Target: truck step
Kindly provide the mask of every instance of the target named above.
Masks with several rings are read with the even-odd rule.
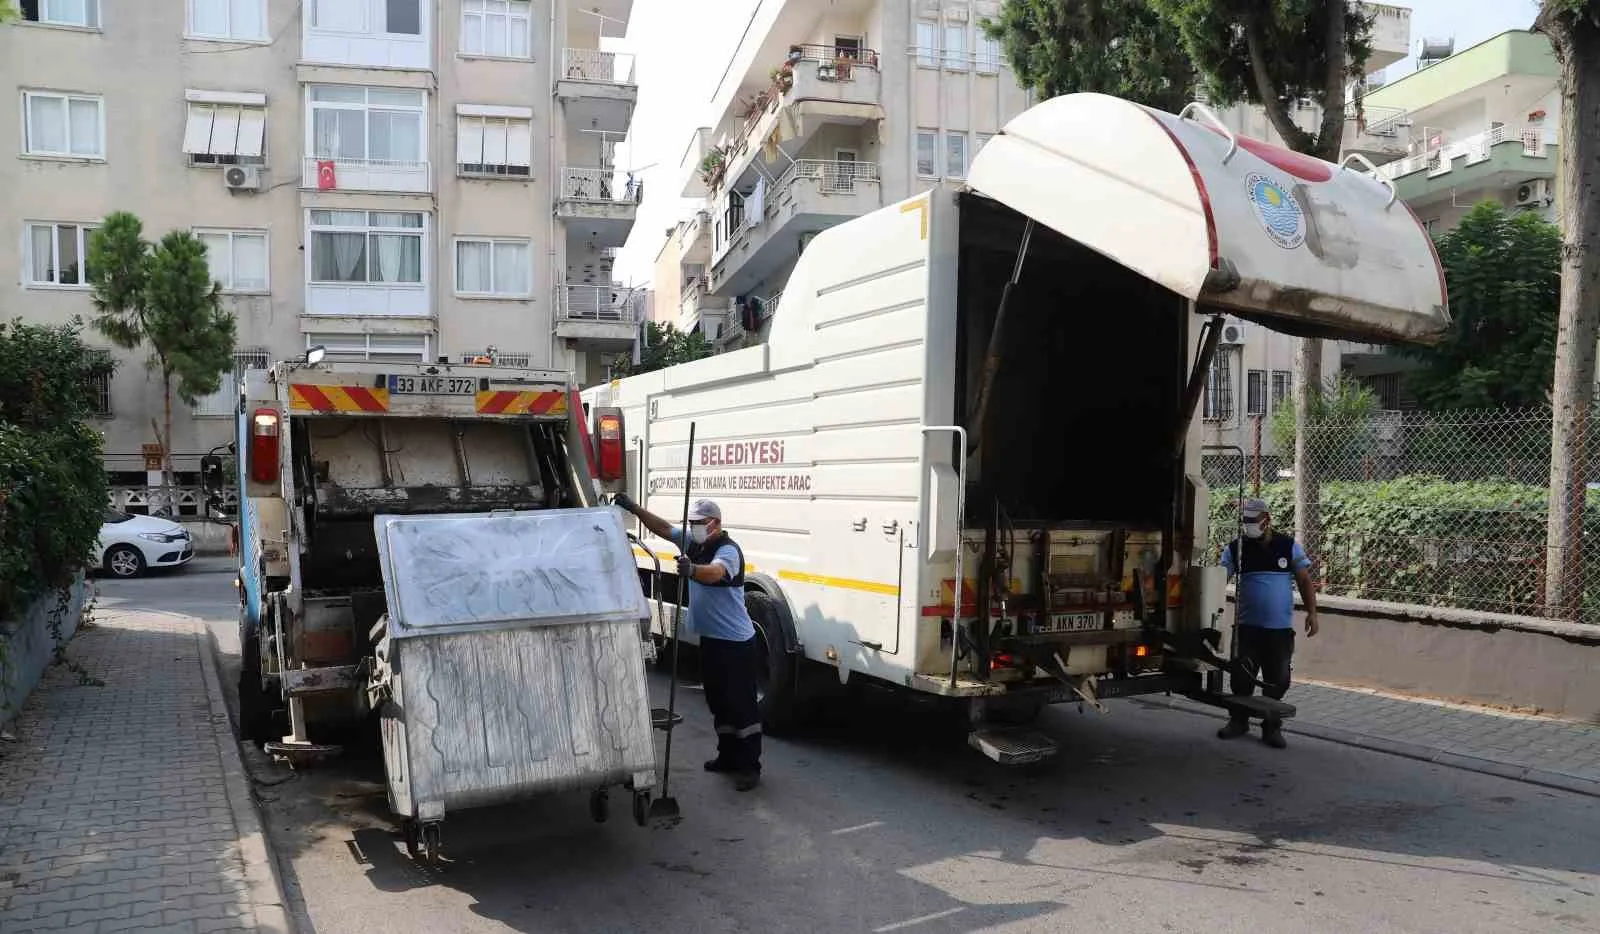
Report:
[[[1292,704],[1262,696],[1253,696],[1243,697],[1230,694],[1205,691],[1197,691],[1186,694],[1192,699],[1205,704],[1227,710],[1229,713],[1251,718],[1264,719],[1270,716],[1280,720],[1294,718],[1298,709]]]
[[[1004,765],[1019,765],[1037,762],[1056,754],[1059,748],[1055,740],[1035,730],[1019,728],[985,727],[970,733],[968,737],[969,745],[997,763]]]

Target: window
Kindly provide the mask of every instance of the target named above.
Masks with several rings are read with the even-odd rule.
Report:
[[[1271,372],[1271,410],[1275,412],[1278,408],[1292,397],[1292,371],[1276,370]]]
[[[252,369],[267,369],[270,365],[270,359],[266,350],[252,349],[233,353],[233,371],[222,374],[221,384],[216,392],[196,400],[193,411],[196,416],[229,416],[235,413],[239,404],[239,388],[243,381],[245,371]]]
[[[321,283],[388,285],[397,284],[421,284],[423,280],[424,215],[416,212],[376,212],[337,210],[311,210],[310,214],[311,281]]]
[[[947,131],[945,135],[946,147],[946,176],[953,178],[963,178],[966,173],[966,151],[967,137],[965,133]]]
[[[1002,58],[1002,52],[1000,40],[988,37],[980,32],[977,38],[976,47],[977,51],[976,64],[977,72],[985,74],[998,74]]]
[[[522,239],[458,238],[456,242],[456,290],[457,294],[525,298],[531,295],[531,241]]]
[[[834,51],[836,56],[855,60],[859,60],[863,42],[859,36],[835,36]]]
[[[251,41],[268,39],[265,17],[266,0],[189,0],[189,35],[200,38]]]
[[[29,287],[88,287],[91,278],[86,266],[90,236],[95,227],[86,225],[67,223],[33,223],[27,225],[25,276]]]
[[[465,175],[481,175],[526,177],[530,175],[531,137],[531,119],[460,113],[458,117],[457,139],[458,149],[458,171]]]
[[[310,104],[311,155],[317,159],[418,164],[424,162],[424,93],[420,90],[339,86],[311,86],[309,90]]]
[[[357,33],[364,33],[368,31],[367,14],[370,0],[310,0],[309,5],[310,26],[315,29]]]
[[[99,27],[99,0],[24,0],[20,3],[22,18],[26,21],[45,24],[75,26],[93,28]]]
[[[1267,414],[1267,392],[1266,371],[1252,369],[1247,372],[1247,403],[1246,414],[1254,416]]]
[[[90,377],[90,384],[91,404],[93,408],[93,415],[98,418],[113,418],[113,412],[111,398],[111,373],[98,373]]]
[[[1205,389],[1203,418],[1208,421],[1224,422],[1232,418],[1234,413],[1233,387],[1231,375],[1231,362],[1237,348],[1223,348],[1218,351],[1208,371]]]
[[[188,104],[188,116],[183,146],[191,166],[252,165],[265,165],[264,149],[266,110],[264,106],[255,106],[194,102]]]
[[[429,340],[425,334],[369,334],[307,333],[306,347],[323,346],[331,359],[352,360],[368,360],[380,362],[422,362],[428,359]]]
[[[967,30],[965,24],[947,24],[944,28],[943,63],[945,68],[952,70],[965,71],[968,66],[966,47]]]
[[[498,57],[531,58],[531,3],[520,0],[463,0],[461,50],[462,54]]]
[[[937,58],[937,42],[938,28],[936,22],[919,20],[915,27],[915,41],[917,52],[917,63],[919,67],[936,68],[938,63]]]
[[[195,233],[207,248],[207,258],[213,279],[224,292],[263,293],[268,291],[268,236],[262,231],[220,230],[199,230]]]
[[[422,32],[422,17],[421,0],[385,0],[385,32],[389,34],[421,36]]]
[[[23,94],[25,121],[25,152],[30,155],[60,156],[90,158],[104,158],[103,134],[103,99],[97,96],[77,95],[67,93],[30,91]]]
[[[312,29],[364,34],[374,32],[392,35],[422,36],[423,14],[421,0],[310,0],[309,22]],[[381,22],[371,21],[381,18]],[[229,0],[236,3],[240,0]]]
[[[930,130],[919,130],[916,139],[916,168],[918,176],[927,177],[938,177],[936,162],[937,132]]]

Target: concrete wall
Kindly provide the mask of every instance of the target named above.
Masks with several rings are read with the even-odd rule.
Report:
[[[17,619],[0,620],[0,724],[7,723],[17,715],[53,657],[56,643],[49,624],[58,607],[58,596],[52,593],[39,600]],[[60,618],[61,639],[69,640],[77,629],[88,588],[81,576],[72,586],[67,606]]]
[[[1600,723],[1600,627],[1506,615],[1326,597],[1319,599],[1320,634],[1314,639],[1299,638],[1296,645],[1295,676],[1447,700],[1546,714],[1591,723]]]

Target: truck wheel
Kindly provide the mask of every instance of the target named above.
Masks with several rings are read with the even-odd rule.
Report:
[[[760,666],[757,685],[759,705],[764,732],[775,735],[791,732],[799,725],[802,713],[796,682],[798,659],[787,651],[781,625],[777,600],[763,593],[746,591],[746,608],[754,625],[760,657]]]
[[[239,629],[241,652],[241,666],[238,686],[239,708],[239,738],[259,745],[275,738],[273,719],[273,699],[262,685],[259,634],[248,625],[241,609]]]

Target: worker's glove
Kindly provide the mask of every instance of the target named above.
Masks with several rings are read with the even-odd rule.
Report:
[[[694,564],[687,555],[679,555],[676,560],[676,568],[677,574],[681,577],[688,577],[692,576]]]
[[[613,497],[612,504],[630,513],[634,512],[637,507],[633,500],[626,493],[618,493]]]

